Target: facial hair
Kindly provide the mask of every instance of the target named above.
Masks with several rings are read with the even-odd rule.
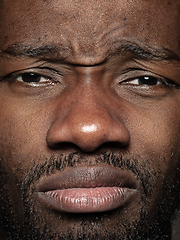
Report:
[[[51,155],[51,158],[45,160],[43,164],[38,164],[34,163],[33,167],[25,172],[20,181],[24,205],[25,216],[24,221],[20,224],[13,220],[13,214],[10,197],[8,191],[2,185],[1,190],[1,204],[0,209],[2,226],[8,235],[8,240],[47,240],[51,239],[56,240],[60,239],[69,240],[87,240],[85,239],[108,240],[116,239],[123,240],[161,240],[169,239],[170,229],[170,223],[172,215],[177,207],[180,199],[179,194],[180,180],[180,172],[178,167],[173,179],[171,179],[171,183],[165,179],[161,192],[159,202],[156,208],[156,215],[153,219],[153,221],[149,221],[151,214],[148,210],[149,198],[155,190],[155,186],[158,179],[163,174],[157,164],[155,169],[152,165],[153,159],[143,159],[139,156],[130,156],[129,154],[115,153],[111,151],[104,151],[93,157],[81,154],[76,152],[69,154],[62,154],[58,156]],[[141,196],[141,208],[137,210],[137,217],[133,222],[129,222],[129,218],[124,218],[122,222],[117,222],[112,228],[108,228],[105,223],[107,219],[111,219],[122,214],[121,209],[116,209],[110,212],[86,214],[75,214],[59,213],[55,212],[56,220],[61,219],[61,221],[66,220],[70,218],[79,222],[79,227],[75,230],[72,228],[67,228],[63,231],[63,226],[56,228],[47,221],[41,213],[36,205],[34,195],[36,190],[34,186],[37,181],[44,176],[49,176],[58,171],[63,171],[68,167],[73,167],[81,165],[97,165],[102,163],[123,169],[132,173],[136,177],[140,184]],[[9,175],[1,170],[1,183],[6,182]],[[171,201],[171,207],[168,206]]]

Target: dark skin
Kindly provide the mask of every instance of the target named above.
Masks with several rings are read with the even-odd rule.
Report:
[[[135,230],[139,224],[143,230],[139,231],[140,239],[146,239],[150,228],[154,229],[156,239],[171,239],[170,219],[177,205],[174,199],[178,188],[179,175],[178,171],[180,156],[180,67],[180,30],[179,1],[169,0],[150,1],[141,0],[133,1],[117,0],[79,1],[7,0],[1,0],[0,7],[0,129],[1,187],[1,206],[8,206],[9,216],[2,217],[2,222],[10,218],[7,225],[9,230],[14,223],[16,229],[21,226],[20,231],[34,236],[31,232],[31,227],[24,224],[26,218],[35,223],[35,229],[43,229],[44,224],[56,234],[46,232],[46,238],[38,233],[39,239],[61,239],[57,236],[77,239],[79,231],[82,239],[116,239],[127,239],[130,234],[136,239],[139,233]],[[48,176],[43,173],[36,179],[31,179],[31,172],[36,173],[35,168],[49,162],[52,158],[62,162],[63,166],[59,171],[66,171],[73,167],[85,166],[110,165],[124,169],[137,180],[138,184],[136,197],[122,208],[107,212],[87,214],[69,214],[46,208],[37,198],[37,184]],[[117,161],[108,164],[103,158],[98,160],[99,155],[105,156],[103,152],[114,154]],[[71,163],[64,160],[59,160],[62,153],[65,157],[75,153],[79,159]],[[162,201],[167,215],[166,220],[158,219],[161,203]],[[166,229],[157,230],[153,223],[161,220]],[[140,175],[147,176],[148,171],[151,184],[146,181],[143,187]],[[8,239],[8,231],[2,223],[2,239]],[[147,217],[144,225],[139,223],[142,213]],[[138,166],[139,175],[133,171],[133,164]],[[59,170],[53,168],[50,174],[56,174]],[[118,156],[122,156],[123,162],[119,163]],[[126,166],[126,161],[130,162],[131,168]],[[31,206],[26,207],[26,202],[30,202]],[[25,214],[28,210],[34,214]],[[115,232],[112,237],[109,232]],[[146,187],[150,193],[146,194]]]

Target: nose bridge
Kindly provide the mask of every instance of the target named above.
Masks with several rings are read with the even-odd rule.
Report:
[[[73,89],[73,93],[70,94],[71,96],[66,112],[66,114],[63,119],[61,117],[57,118],[55,122],[54,121],[49,130],[47,139],[50,146],[51,146],[66,142],[74,144],[84,151],[91,152],[95,150],[99,147],[106,142],[121,142],[121,144],[125,145],[129,142],[129,137],[127,129],[120,123],[112,113],[111,109],[106,100],[106,96],[103,90],[100,85],[87,81],[83,83],[85,84],[80,84]],[[60,111],[58,114],[61,115]]]
[[[98,79],[102,78],[100,69],[91,71],[91,68],[86,68],[86,71],[81,71],[78,75],[79,82],[78,86],[74,90],[73,94],[74,98],[73,104],[71,106],[70,111],[67,117],[72,124],[71,126],[78,127],[76,130],[80,130],[81,133],[95,133],[99,129],[103,130],[105,123],[110,121],[110,116],[106,104],[104,100],[105,98],[104,93],[100,85]]]
[[[80,92],[77,93],[77,100],[74,104],[74,105],[71,109],[71,111],[68,116],[68,118],[71,123],[73,127],[73,129],[76,133],[77,135],[77,131],[83,135],[88,135],[93,134],[94,136],[100,132],[101,132],[101,139],[105,133],[105,130],[110,123],[111,119],[110,114],[102,99],[103,98],[102,94],[101,89],[97,89],[97,86],[95,87],[86,86],[86,88],[82,88]]]

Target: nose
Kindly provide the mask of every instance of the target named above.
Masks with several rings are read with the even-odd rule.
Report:
[[[79,148],[84,152],[93,152],[105,143],[117,143],[124,147],[128,145],[130,138],[129,131],[117,115],[114,108],[110,102],[109,105],[105,99],[103,102],[103,97],[97,90],[94,92],[92,91],[82,90],[81,93],[77,92],[70,97],[71,101],[65,101],[66,105],[63,109],[63,102],[60,103],[57,111],[56,112],[56,116],[49,129],[47,135],[47,142],[50,148],[56,148],[62,144],[69,143],[75,145]],[[107,97],[104,95],[104,99]]]

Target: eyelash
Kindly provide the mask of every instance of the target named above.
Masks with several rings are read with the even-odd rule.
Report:
[[[10,74],[2,79],[6,80],[7,79],[11,81],[18,82],[20,82],[30,84],[43,84],[52,83],[50,84],[56,83],[60,83],[62,76],[59,72],[53,69],[47,68],[38,68],[32,71],[25,71],[20,73],[16,72]],[[40,70],[43,73],[39,73]],[[25,78],[24,80],[22,79]],[[41,78],[41,82],[40,80]],[[43,79],[45,80],[42,80]]]
[[[146,76],[141,76],[133,78],[129,80],[129,79],[125,81],[122,82],[122,84],[127,84],[137,86],[156,86],[162,84],[162,85],[173,86],[174,84],[168,80],[162,79],[157,77],[145,75]]]
[[[51,79],[51,78],[43,76],[43,75],[35,73],[31,73],[32,72],[28,73],[23,73],[15,77],[16,80],[21,82],[30,83],[46,83],[50,81]],[[154,85],[165,84],[166,82],[161,80],[161,79],[149,76],[141,76],[134,79],[130,80],[124,82],[124,84],[141,85],[149,85],[147,86]]]
[[[35,85],[42,84],[47,84],[60,83],[59,78],[62,77],[57,71],[53,69],[48,69],[44,68],[40,70],[43,71],[53,71],[53,75],[55,73],[54,77],[49,77],[50,74],[46,73],[47,74],[41,74],[37,72],[33,71],[25,72],[17,74],[10,74],[8,77],[8,79],[15,81],[16,81],[29,84],[37,84]],[[134,76],[134,78],[131,74],[131,78],[128,78],[128,76],[126,76],[127,80],[123,80],[123,78],[121,82],[118,83],[121,85],[131,85],[137,87],[148,87],[152,86],[163,85],[169,87],[175,86],[175,84],[171,81],[167,79],[148,75],[148,73],[146,76],[143,72],[144,76],[141,75],[141,73],[138,77]],[[59,74],[58,75],[58,76],[55,75]],[[24,81],[23,79],[24,77]]]
[[[32,83],[46,83],[50,81],[52,79],[49,77],[47,77],[40,74],[34,73],[29,72],[31,73],[26,72],[28,73],[23,73],[15,77],[16,80],[21,82]],[[43,79],[45,80],[41,81],[39,80],[43,78]],[[24,80],[23,78],[24,76]]]

